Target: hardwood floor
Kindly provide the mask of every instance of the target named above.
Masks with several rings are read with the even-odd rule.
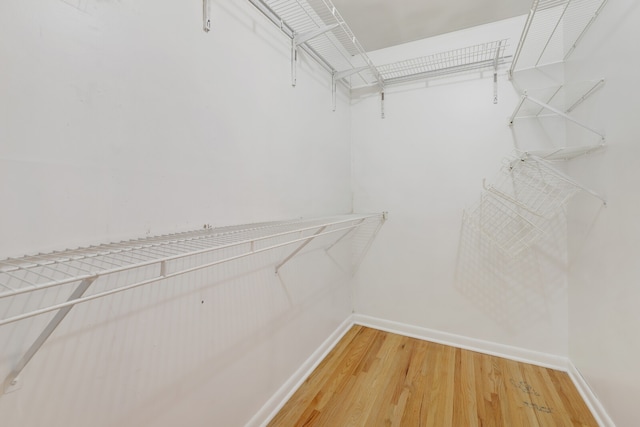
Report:
[[[509,427],[530,426],[554,427],[577,426],[598,427],[597,423],[566,373],[465,350],[406,337],[360,326],[354,326],[297,391],[271,422],[270,426],[432,426],[438,427],[505,426]]]

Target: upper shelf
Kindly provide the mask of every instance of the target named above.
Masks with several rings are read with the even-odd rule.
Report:
[[[530,11],[510,69],[511,74],[516,71],[562,62],[570,56],[588,29],[597,17],[608,0],[535,0]]]
[[[260,11],[292,39],[292,43],[303,50],[318,62],[331,73],[335,73],[338,79],[342,81],[350,88],[383,84],[380,75],[349,27],[330,0],[248,0]]]
[[[488,68],[495,68],[499,65],[504,64],[510,57],[505,55],[508,45],[508,40],[504,39],[434,54],[427,56],[406,60],[377,67],[385,84],[389,85],[402,83],[429,78]]]
[[[295,50],[299,48],[323,66],[327,71],[333,75],[334,81],[340,81],[352,89],[375,86],[383,90],[385,86],[411,81],[487,68],[495,68],[499,65],[506,63],[511,56],[506,56],[508,44],[506,40],[493,41],[390,64],[376,66],[367,55],[364,49],[330,0],[249,0],[252,4],[284,32],[292,41],[292,64],[293,82],[295,86]]]

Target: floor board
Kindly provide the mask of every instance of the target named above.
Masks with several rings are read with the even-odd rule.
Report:
[[[519,426],[564,427],[568,426],[597,427],[597,423],[566,373],[461,349],[411,338],[356,325],[342,339],[272,420],[269,426],[415,426],[456,427]]]

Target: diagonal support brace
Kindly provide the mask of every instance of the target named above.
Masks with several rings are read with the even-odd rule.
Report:
[[[16,384],[17,378],[22,371],[36,354],[59,325],[64,319],[73,307],[73,304],[59,310],[42,332],[36,339],[14,368],[5,379],[3,385],[3,392],[7,393],[10,388]],[[72,301],[81,297],[87,290],[97,277],[91,277],[83,280],[69,297],[67,301]]]
[[[322,226],[319,230],[307,239],[295,250],[280,263],[275,267],[275,273],[278,274],[280,268],[295,256],[317,236],[325,230],[327,226]]]
[[[326,26],[318,28],[318,29],[299,34],[294,34],[294,40],[296,47],[307,42],[340,26],[340,24],[334,24],[332,25]]]
[[[601,132],[596,130],[580,121],[574,118],[562,111],[543,102],[529,96],[525,95],[525,98],[534,103],[562,117],[585,129],[590,131],[598,135],[603,139],[605,139],[605,135]]]

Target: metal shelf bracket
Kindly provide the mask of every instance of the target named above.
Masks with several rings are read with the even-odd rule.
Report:
[[[16,384],[18,376],[41,348],[47,340],[60,324],[72,309],[74,305],[69,305],[60,309],[50,322],[32,344],[14,368],[5,379],[3,383],[3,393],[9,393]],[[83,279],[70,296],[66,302],[73,301],[83,296],[88,289],[97,277]]]
[[[203,28],[204,32],[209,32],[211,29],[210,5],[210,0],[203,0]]]
[[[579,120],[552,106],[528,95],[527,96],[526,91],[522,96],[520,101],[510,119],[510,125],[513,125],[518,113],[525,101],[530,101],[547,110],[587,130],[600,136],[603,141],[605,138],[605,134],[593,128]]]

